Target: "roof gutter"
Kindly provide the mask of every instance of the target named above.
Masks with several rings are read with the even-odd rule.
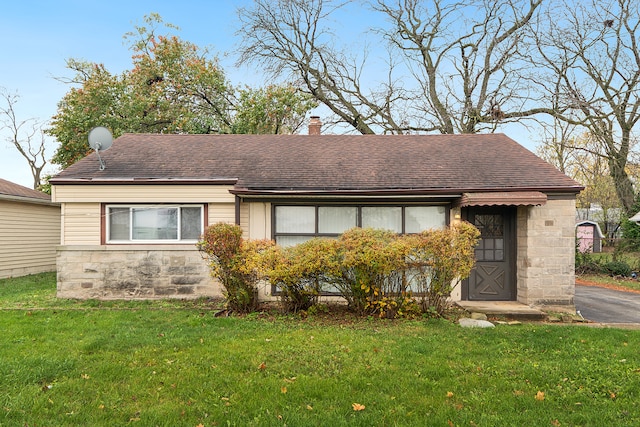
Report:
[[[235,188],[230,190],[230,193],[239,196],[249,196],[257,198],[282,197],[315,197],[319,198],[324,197],[356,197],[360,196],[371,197],[390,197],[397,198],[398,196],[417,197],[433,196],[434,197],[460,197],[465,193],[497,193],[528,192],[535,191],[545,193],[560,193],[577,194],[585,188],[581,186],[571,186],[569,187],[525,187],[503,188],[443,188],[439,189],[429,188],[416,188],[376,189],[360,189],[356,190],[334,189],[263,189]]]
[[[51,200],[35,198],[28,197],[24,196],[20,196],[0,194],[0,200],[16,202],[25,203],[37,204],[41,205],[54,206],[60,206],[60,203],[52,202]]]
[[[112,179],[106,178],[55,178],[48,181],[53,185],[234,185],[238,182],[238,178],[209,178],[205,179],[191,178],[116,178]]]

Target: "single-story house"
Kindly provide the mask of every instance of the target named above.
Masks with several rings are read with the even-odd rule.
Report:
[[[141,298],[219,296],[221,291],[194,245],[205,226],[222,221],[240,224],[246,239],[270,239],[287,246],[317,236],[333,237],[354,226],[384,228],[403,233],[413,233],[467,219],[482,231],[482,239],[476,251],[477,267],[452,298],[460,300],[514,300],[530,305],[574,305],[575,198],[583,187],[503,134],[461,135],[207,135],[125,134],[114,141],[110,150],[100,153],[107,167],[100,171],[97,155],[91,154],[51,179],[53,199],[62,206],[62,241],[58,251],[58,296],[76,298]],[[260,293],[262,299],[274,298],[268,285]]]
[[[605,237],[598,223],[594,221],[587,220],[583,220],[576,223],[576,231],[577,249],[582,253],[598,253],[602,251],[602,239]]]
[[[0,178],[0,278],[14,277],[56,270],[56,249],[60,243],[60,205],[52,202],[49,195],[14,183]]]

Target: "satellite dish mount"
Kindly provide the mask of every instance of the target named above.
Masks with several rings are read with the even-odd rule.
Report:
[[[89,144],[91,148],[95,150],[99,160],[99,170],[101,171],[106,168],[106,164],[102,159],[100,155],[100,150],[106,150],[111,147],[113,140],[112,134],[107,128],[103,127],[95,127],[89,132],[88,139]]]

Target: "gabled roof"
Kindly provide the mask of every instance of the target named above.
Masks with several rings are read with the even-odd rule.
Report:
[[[322,194],[386,193],[441,194],[487,191],[533,191],[578,193],[583,187],[503,134],[447,135],[194,135],[126,134],[115,140],[109,151],[100,152],[107,169],[100,171],[97,155],[92,154],[63,171],[50,181],[54,185],[66,184],[145,183],[227,183],[235,185],[233,192],[239,194]]]
[[[50,201],[51,199],[50,195],[39,191],[28,188],[0,178],[0,199],[6,199],[19,200],[23,199],[26,201]]]

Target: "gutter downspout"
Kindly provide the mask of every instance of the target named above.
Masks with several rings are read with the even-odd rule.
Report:
[[[235,197],[235,221],[236,225],[240,225],[240,198],[237,194]]]

